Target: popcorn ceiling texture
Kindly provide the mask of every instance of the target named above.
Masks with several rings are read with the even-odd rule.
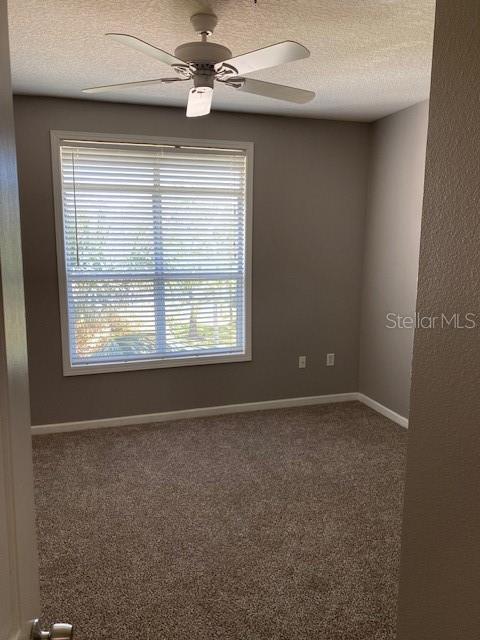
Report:
[[[296,86],[318,92],[315,102],[300,106],[244,94],[222,86],[215,90],[214,104],[215,109],[309,117],[371,121],[428,98],[435,0],[261,0],[255,5],[253,0],[220,0],[209,2],[186,0],[46,0],[11,0],[9,8],[14,92],[49,96],[86,97],[79,91],[84,87],[156,78],[170,75],[169,67],[116,43],[108,42],[103,33],[111,31],[127,32],[171,52],[181,43],[197,39],[188,19],[195,12],[213,9],[220,19],[212,40],[228,46],[235,55],[285,40],[297,40],[311,49],[311,58],[251,74],[254,78]],[[94,96],[99,100],[185,106],[190,82],[173,85],[130,90]]]
[[[333,405],[249,413],[156,425],[34,437],[34,447],[43,621],[66,620],[76,623],[76,640],[189,640],[395,640],[397,580],[406,431],[357,402]]]

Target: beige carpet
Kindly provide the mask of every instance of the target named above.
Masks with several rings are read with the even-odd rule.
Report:
[[[206,639],[239,640],[394,640],[395,616],[406,431],[356,402],[187,420],[157,425],[40,436],[33,438],[44,623],[67,620],[76,624],[76,640],[202,640]]]

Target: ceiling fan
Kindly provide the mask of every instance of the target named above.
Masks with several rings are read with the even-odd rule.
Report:
[[[196,33],[201,37],[200,41],[186,43],[177,47],[173,55],[131,35],[116,33],[106,33],[107,37],[152,57],[170,66],[177,76],[88,88],[82,91],[86,93],[93,93],[145,86],[193,80],[194,87],[190,89],[186,114],[188,118],[206,115],[211,111],[212,100],[215,81],[237,90],[257,95],[300,104],[308,102],[316,96],[314,92],[244,77],[250,73],[307,57],[311,54],[308,49],[294,41],[285,41],[232,58],[232,53],[226,46],[206,41],[212,34],[217,22],[217,17],[212,14],[199,13],[192,16],[191,21]]]

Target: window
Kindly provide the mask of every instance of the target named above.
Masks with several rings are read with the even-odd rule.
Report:
[[[250,228],[252,143],[151,139],[58,132],[52,132],[64,365],[65,375],[106,371],[250,360]]]

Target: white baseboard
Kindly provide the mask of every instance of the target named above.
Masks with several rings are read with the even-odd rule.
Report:
[[[361,402],[369,407],[375,411],[388,418],[397,424],[405,428],[408,428],[408,418],[404,417],[369,397],[361,393],[357,393],[357,399]]]
[[[295,407],[353,401],[358,400],[358,394],[354,392],[346,393],[290,398],[216,406],[147,414],[100,419],[39,425],[32,425],[32,435],[66,432],[91,429],[157,423],[189,418],[205,417],[217,415],[255,411],[279,408]]]
[[[354,401],[359,401],[403,427],[408,429],[408,419],[391,410],[365,395],[357,392],[344,393],[272,400],[206,407],[165,412],[80,421],[35,425],[31,427],[32,435],[55,433],[113,427],[127,426],[171,421],[189,418],[194,418],[281,408],[296,407]]]

